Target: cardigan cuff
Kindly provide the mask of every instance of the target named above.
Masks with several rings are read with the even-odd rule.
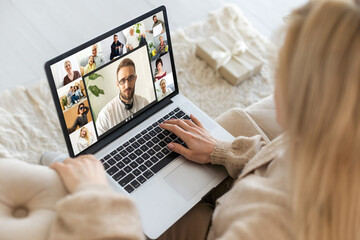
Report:
[[[214,149],[210,156],[212,165],[213,164],[220,165],[224,165],[227,158],[229,152],[229,148],[231,148],[232,142],[228,142],[219,140],[217,140],[216,144],[214,147]]]

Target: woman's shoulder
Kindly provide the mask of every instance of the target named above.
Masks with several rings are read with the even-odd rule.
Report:
[[[81,77],[81,75],[79,71],[76,70],[72,73],[74,73],[74,80],[76,80],[76,79]]]
[[[241,174],[240,173],[240,178],[242,178],[255,169],[278,158],[283,156],[284,151],[286,151],[287,147],[287,135],[283,133],[274,139],[268,144],[262,148],[261,149],[248,163],[244,168]]]
[[[165,70],[164,72],[161,76],[160,73],[157,73],[155,78],[160,79],[164,77],[164,75],[165,77],[167,73]]]

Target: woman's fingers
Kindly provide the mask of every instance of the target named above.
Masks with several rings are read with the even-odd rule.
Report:
[[[188,127],[182,123],[186,123],[186,124],[191,127],[195,127],[196,126],[201,128],[205,130],[205,129],[202,123],[192,114],[190,114],[190,119],[192,120],[182,119],[170,119],[163,122],[167,123],[176,124],[183,128],[184,130],[188,130]]]
[[[188,131],[190,130],[190,126],[185,122],[183,121],[185,120],[179,119],[170,119],[165,121],[163,121],[165,122],[163,123],[176,125],[182,128],[183,130]]]
[[[60,173],[65,165],[64,163],[60,162],[54,162],[49,165],[50,168],[55,170],[61,175]]]
[[[182,146],[181,144],[175,143],[172,142],[167,145],[169,149],[175,152],[180,154],[181,155],[190,160],[192,159],[192,151],[187,148]]]
[[[168,122],[163,123],[159,124],[160,127],[169,131],[173,133],[179,137],[184,141],[186,142],[188,138],[189,137],[187,132],[182,128],[178,125],[176,124],[172,124]],[[186,125],[185,122],[184,124]]]
[[[193,128],[198,128],[198,127],[192,120],[184,119],[185,120],[181,120],[183,121],[188,125]]]
[[[61,162],[56,162],[51,164],[50,168],[54,169],[59,175],[68,191],[71,193],[75,191],[79,187],[86,184],[94,184],[107,186],[107,182],[103,166],[100,161],[96,159],[94,155],[83,155],[76,158],[68,158]]]
[[[176,125],[180,127],[186,131],[190,131],[190,132],[194,129],[198,129],[205,130],[200,121],[198,120],[194,117],[195,121],[196,119],[196,124],[193,120],[185,119],[172,119],[164,121],[164,123],[172,124]]]
[[[205,129],[201,122],[192,114],[191,113],[190,117],[192,121],[193,122],[198,126],[203,129],[205,130]]]

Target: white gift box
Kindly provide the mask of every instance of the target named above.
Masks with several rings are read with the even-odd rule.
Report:
[[[254,55],[247,47],[243,40],[240,36],[235,37],[226,32],[222,32],[214,35],[203,41],[197,43],[196,50],[196,55],[202,59],[214,68],[218,70],[221,75],[229,82],[235,86],[244,80],[259,72],[264,62],[261,58]]]

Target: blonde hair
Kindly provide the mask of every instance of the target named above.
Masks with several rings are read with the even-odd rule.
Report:
[[[68,60],[67,59],[64,63],[64,67],[66,67],[66,64],[69,63],[71,67],[71,62]]]
[[[360,221],[360,7],[354,3],[334,1],[329,1],[320,3],[312,2],[292,12],[283,47],[279,54],[279,64],[277,74],[277,85],[282,95],[281,100],[284,104],[283,112],[290,139],[290,145],[289,152],[292,163],[293,177],[293,188],[292,198],[296,239],[304,240],[360,239],[360,232],[358,228]]]
[[[89,131],[86,127],[82,127],[80,130],[80,136],[81,138],[81,133],[85,128],[86,133],[84,138],[87,142],[89,147],[90,143],[90,140]]]

